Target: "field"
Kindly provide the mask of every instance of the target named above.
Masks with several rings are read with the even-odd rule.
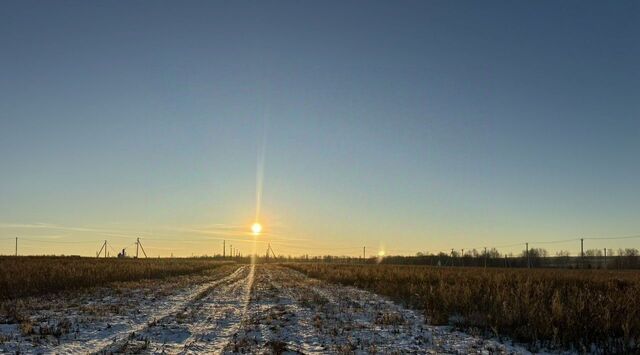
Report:
[[[518,354],[541,350],[549,352],[637,352],[639,317],[637,300],[640,278],[633,272],[520,270],[380,265],[342,265],[303,263],[275,264],[220,263],[208,259],[122,260],[113,259],[24,257],[2,259],[3,284],[10,285],[0,303],[0,353],[303,353],[367,354],[372,353],[479,353]]]
[[[288,266],[311,277],[365,289],[388,297],[411,308],[423,310],[425,316],[430,324],[453,324],[466,330],[475,328],[484,334],[492,334],[496,336],[508,336],[515,340],[547,348],[570,349],[587,352],[597,349],[612,352],[638,352],[640,344],[640,275],[636,272],[610,272],[598,270],[507,269],[457,268],[441,268],[418,266],[366,265],[292,264]]]
[[[227,264],[210,264],[201,271],[159,278],[106,283],[91,287],[80,287],[42,294],[43,288],[34,288],[35,295],[6,299],[0,303],[0,353],[291,353],[318,354],[331,353],[345,354],[358,353],[527,353],[524,349],[510,343],[484,339],[444,327],[428,325],[421,313],[405,308],[371,292],[318,281],[288,267],[271,264]],[[81,261],[55,258],[50,260],[36,259],[41,263],[52,265],[62,262],[77,265]],[[149,267],[141,260],[127,260],[124,265],[132,269]],[[192,264],[194,260],[173,260],[168,265]],[[70,275],[55,276],[70,278],[77,269],[69,269]],[[123,260],[106,260],[115,265]],[[98,261],[87,259],[86,263],[90,265]],[[4,274],[9,281],[12,275]],[[78,282],[86,286],[89,282]]]

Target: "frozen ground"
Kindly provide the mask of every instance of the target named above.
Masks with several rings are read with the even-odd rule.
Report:
[[[422,353],[495,354],[528,353],[522,348],[475,337],[443,327],[427,326],[421,314],[403,308],[377,295],[358,289],[324,283],[287,268],[270,265],[226,267],[203,277],[186,277],[160,282],[144,282],[137,286],[103,288],[76,296],[56,300],[32,299],[27,325],[37,328],[29,331],[24,324],[0,324],[0,353],[147,353],[276,353],[303,354],[324,353],[389,354]]]

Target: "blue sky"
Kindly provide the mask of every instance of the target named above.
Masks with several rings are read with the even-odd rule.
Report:
[[[359,254],[361,245],[408,253],[593,236],[639,235],[640,167],[640,6],[637,2],[544,1],[528,2],[496,1],[310,2],[289,1],[267,2],[221,1],[55,2],[5,1],[0,4],[0,238],[24,237],[41,240],[68,241],[68,245],[25,243],[25,253],[61,252],[94,253],[91,242],[111,237],[116,247],[141,234],[157,255],[219,252],[219,238],[236,238],[241,243],[255,215],[257,155],[266,136],[261,218],[268,239],[283,253]],[[11,240],[0,241],[0,252],[12,252]],[[556,246],[576,251],[578,244]],[[629,239],[619,246],[639,246]],[[172,240],[194,241],[186,245]]]

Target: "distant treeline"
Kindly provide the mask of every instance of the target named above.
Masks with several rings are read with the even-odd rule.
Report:
[[[575,268],[598,269],[640,269],[640,253],[638,249],[632,248],[613,250],[607,249],[605,257],[605,249],[590,249],[585,251],[584,256],[571,256],[568,251],[560,251],[551,256],[544,248],[532,248],[517,255],[509,254],[501,254],[497,249],[477,250],[473,249],[462,255],[456,251],[448,254],[444,253],[433,254],[423,253],[418,253],[414,256],[399,256],[369,257],[365,259],[361,257],[326,256],[304,257],[290,257],[278,256],[277,261],[340,263],[360,264],[365,263],[419,265],[443,266],[500,267],[527,268]]]

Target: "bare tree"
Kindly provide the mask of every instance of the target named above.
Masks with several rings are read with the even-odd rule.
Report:
[[[603,251],[600,249],[587,249],[589,250],[585,251],[585,256],[592,257],[600,257],[603,255]]]

